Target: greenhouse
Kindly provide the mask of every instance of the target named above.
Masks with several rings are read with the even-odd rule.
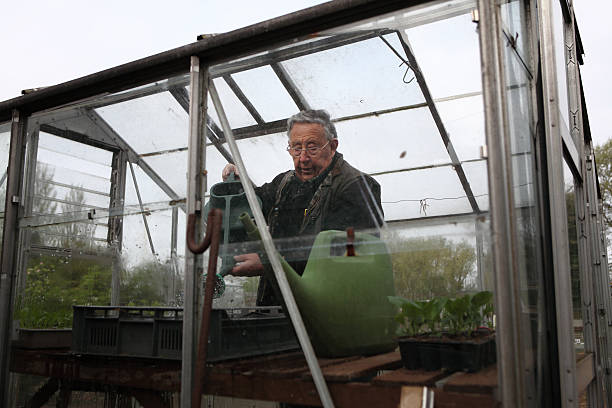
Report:
[[[570,0],[495,1],[473,0],[347,1],[337,0],[224,34],[201,34],[195,43],[54,86],[24,91],[22,96],[0,103],[0,162],[3,224],[0,293],[2,406],[115,407],[282,407],[288,405],[336,407],[440,407],[473,406],[538,407],[612,406],[611,305],[603,209],[580,74],[583,49]],[[445,352],[422,347],[426,334],[437,345],[461,331],[474,344],[487,337],[477,363],[444,362]],[[328,185],[340,163],[350,163],[360,174],[351,187]],[[299,125],[336,131],[317,145],[295,137]],[[259,273],[238,273],[246,254],[258,254]],[[304,122],[303,112],[327,111],[330,123]],[[418,338],[416,349],[398,349],[405,337]],[[299,167],[329,157],[319,172]],[[283,178],[271,201],[262,192]],[[304,207],[296,204],[311,185]]]

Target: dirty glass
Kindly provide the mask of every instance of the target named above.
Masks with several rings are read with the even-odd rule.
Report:
[[[8,161],[9,157],[10,139],[10,132],[11,130],[10,123],[0,124],[0,172],[3,174],[0,178],[0,216],[1,214],[0,223],[0,239],[2,236],[4,224],[5,201],[7,180]]]
[[[93,354],[147,357],[162,355],[172,359],[180,358],[182,327],[182,312],[183,290],[186,173],[188,126],[187,76],[183,75],[114,94],[110,94],[34,115],[29,119],[24,177],[24,215],[19,222],[19,251],[15,317],[20,345],[33,338],[33,347],[50,347],[71,348],[87,356]],[[18,403],[24,404],[43,385],[42,378],[20,375],[14,376],[12,384]],[[110,395],[73,391],[72,403],[101,406]]]
[[[524,373],[526,380],[525,397],[529,406],[545,406],[549,397],[546,368],[547,348],[548,340],[542,327],[546,327],[545,290],[541,258],[538,242],[540,236],[534,146],[535,123],[531,95],[534,80],[527,62],[531,60],[527,46],[529,38],[526,26],[527,16],[522,1],[509,1],[501,7],[503,23],[501,36],[506,39],[507,46],[503,47],[504,57],[506,100],[506,113],[508,118],[512,161],[512,177],[518,251],[517,255],[521,312],[520,317],[521,330],[526,334],[521,340],[522,347],[520,357],[523,361]],[[507,40],[514,37],[515,41]]]
[[[565,41],[565,23],[561,8],[561,4],[559,0],[552,0],[552,20],[554,44],[555,67],[557,80],[557,88],[560,126],[564,127],[567,134],[569,131],[569,107],[567,77],[567,67],[566,54],[568,53]]]
[[[583,331],[584,327],[582,317],[581,285],[580,278],[580,270],[578,242],[578,222],[576,210],[575,181],[574,176],[564,159],[563,166],[564,182],[565,200],[567,216],[567,227],[568,235],[571,285],[572,303],[573,315],[572,313],[574,336],[574,344],[577,351],[584,352],[584,336]]]
[[[488,185],[478,31],[471,12],[477,7],[474,1],[454,1],[402,11],[320,33],[256,55],[211,66],[210,73],[255,190],[277,251],[285,259],[287,275],[318,355],[332,357],[344,353],[379,352],[396,348],[395,335],[410,333],[411,322],[393,323],[398,301],[422,305],[469,299],[481,291],[492,297],[493,279],[491,259]],[[282,304],[267,257],[255,235],[248,236],[239,222],[236,230],[224,231],[219,270],[226,285],[242,288],[217,300],[217,305],[248,304],[264,306]],[[250,207],[235,180],[222,181],[222,170],[228,163],[212,144],[207,145],[206,158],[209,206],[223,208],[231,198],[230,218]],[[460,334],[488,325],[487,336],[493,328],[490,302],[477,307],[478,325],[457,327],[451,315],[452,308],[440,309],[433,325],[420,324],[419,330]],[[369,338],[362,344],[330,344],[324,340],[335,336],[314,326],[315,315],[328,314],[330,322],[350,321],[346,332],[357,338]],[[320,120],[312,128],[300,117],[290,133],[286,122],[303,107],[326,110],[338,138],[325,137]],[[220,135],[219,113],[209,98],[208,113],[214,124],[206,129]],[[310,128],[319,139],[303,139],[296,133],[301,124]],[[256,272],[243,269],[255,258]],[[222,192],[235,191],[241,202]],[[369,270],[354,265],[369,262]],[[350,226],[355,229],[355,239],[347,230]],[[308,296],[321,296],[311,303]]]

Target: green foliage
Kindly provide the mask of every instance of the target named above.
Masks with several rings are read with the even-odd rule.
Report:
[[[156,306],[164,304],[170,281],[172,275],[169,264],[161,264],[155,261],[147,261],[135,267],[130,271],[125,273],[122,282],[120,297],[121,304],[133,306]]]
[[[597,168],[597,173],[602,196],[604,217],[605,222],[608,229],[612,226],[612,139],[610,139],[602,145],[595,147],[595,157]]]
[[[421,304],[398,296],[388,296],[389,301],[400,309],[398,313],[396,314],[395,319],[400,325],[398,328],[398,334],[406,334],[411,336],[415,336],[419,333],[424,322],[424,315]]]
[[[87,305],[110,304],[110,291],[111,271],[110,266],[83,260],[69,260],[65,257],[47,256],[42,256],[32,260],[27,268],[27,285],[24,293],[18,298],[15,318],[20,320],[20,327],[37,328],[72,327],[72,305]]]
[[[469,274],[473,272],[476,256],[474,248],[466,242],[455,243],[443,237],[403,239],[399,237],[394,237],[389,240],[391,249],[396,292],[404,297],[412,299],[427,299],[443,296],[454,296],[456,293],[471,289],[466,281]]]
[[[444,297],[438,297],[423,301],[414,301],[396,296],[388,297],[389,301],[400,309],[394,318],[401,324],[397,334],[412,336],[423,335],[438,335],[443,331],[455,335],[468,334],[482,325],[492,325],[493,307],[492,299],[493,295],[490,291],[482,291],[474,294],[467,294],[463,296],[451,299]]]
[[[76,259],[54,256],[42,256],[32,259],[27,269],[27,282],[25,292],[18,299],[15,318],[20,320],[20,326],[30,328],[53,328],[72,327],[72,305],[110,305],[112,269],[110,263],[95,262],[90,259]],[[152,306],[165,304],[165,299],[171,274],[168,265],[155,262],[146,262],[135,267],[129,272],[124,272],[120,292],[121,304],[135,306]],[[179,281],[174,284],[179,290],[183,284]],[[103,255],[99,259],[106,259]]]

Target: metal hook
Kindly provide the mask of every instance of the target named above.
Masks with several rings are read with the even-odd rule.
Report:
[[[188,216],[187,227],[187,245],[190,251],[195,254],[202,254],[210,246],[212,237],[216,228],[220,228],[222,224],[222,217],[223,211],[219,209],[214,208],[208,213],[207,225],[204,240],[199,244],[196,243],[194,239],[196,217],[195,213]]]
[[[407,62],[401,62],[403,63],[399,65],[400,67],[404,64],[408,65],[407,66],[407,68],[402,79],[402,81],[406,84],[408,84],[415,80],[415,76],[413,73],[413,77],[408,81],[406,81],[406,77],[409,71],[413,69],[412,68]]]

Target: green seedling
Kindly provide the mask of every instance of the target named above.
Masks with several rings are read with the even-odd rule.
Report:
[[[493,295],[492,292],[486,291],[482,291],[473,295],[471,299],[468,315],[469,329],[472,330],[477,330],[479,327],[487,322],[487,316],[492,314],[493,309],[492,304],[492,299]]]
[[[400,325],[398,329],[398,334],[412,336],[419,334],[420,329],[424,321],[424,314],[421,305],[416,302],[397,296],[388,296],[389,301],[401,310],[396,314],[395,319]]]
[[[425,331],[434,334],[439,332],[441,321],[441,313],[448,299],[443,297],[438,297],[427,301],[418,302],[421,306],[423,312],[423,316],[425,328]]]
[[[468,328],[467,324],[468,316],[471,300],[471,295],[466,295],[455,299],[449,299],[446,303],[444,310],[444,321],[450,333],[456,335],[466,331]]]
[[[420,335],[437,335],[442,331],[447,331],[453,335],[468,334],[476,330],[482,325],[492,321],[493,312],[492,293],[488,291],[484,291],[474,294],[467,294],[458,298],[450,299],[443,297],[437,297],[429,300],[419,301],[413,301],[397,296],[389,296],[388,298],[391,303],[398,307],[399,311],[395,317],[396,321],[400,324],[399,335],[415,336]]]

